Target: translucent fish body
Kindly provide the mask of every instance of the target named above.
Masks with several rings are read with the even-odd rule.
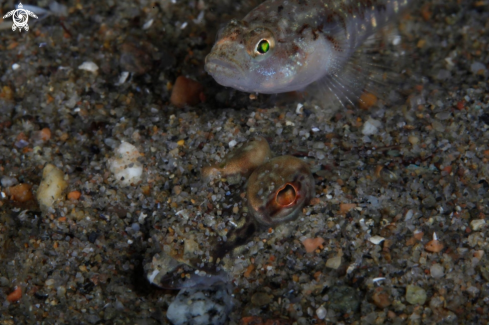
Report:
[[[205,69],[219,84],[243,91],[270,94],[301,90],[318,81],[327,81],[328,87],[339,92],[342,87],[347,87],[338,77],[353,54],[366,39],[398,16],[407,7],[416,0],[268,0],[254,9],[240,21],[233,20],[219,32],[217,40],[205,61]]]

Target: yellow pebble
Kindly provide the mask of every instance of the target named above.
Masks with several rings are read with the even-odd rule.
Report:
[[[183,140],[179,140],[177,143],[178,146],[184,146],[185,142],[185,140],[181,139]]]

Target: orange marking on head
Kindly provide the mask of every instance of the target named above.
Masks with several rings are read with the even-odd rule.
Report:
[[[280,206],[285,207],[295,204],[297,197],[298,190],[296,189],[294,185],[290,183],[285,183],[276,193],[275,200]]]

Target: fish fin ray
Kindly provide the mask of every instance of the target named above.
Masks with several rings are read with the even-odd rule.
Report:
[[[333,71],[315,82],[306,88],[306,92],[313,98],[319,101],[329,101],[336,99],[342,107],[349,105],[366,109],[390,97],[392,91],[396,92],[400,88],[403,79],[402,68],[405,64],[403,52],[398,38],[401,37],[398,31],[389,26],[383,28],[365,42],[360,48],[356,50],[346,62],[333,62]],[[372,103],[374,97],[376,103]]]

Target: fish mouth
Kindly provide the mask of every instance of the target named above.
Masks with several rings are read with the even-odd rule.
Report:
[[[227,59],[218,58],[212,55],[208,55],[205,60],[205,64],[204,68],[206,72],[213,76],[215,78],[219,78],[219,76],[226,77],[231,77],[235,78],[243,75],[242,71],[237,63],[231,60]]]

